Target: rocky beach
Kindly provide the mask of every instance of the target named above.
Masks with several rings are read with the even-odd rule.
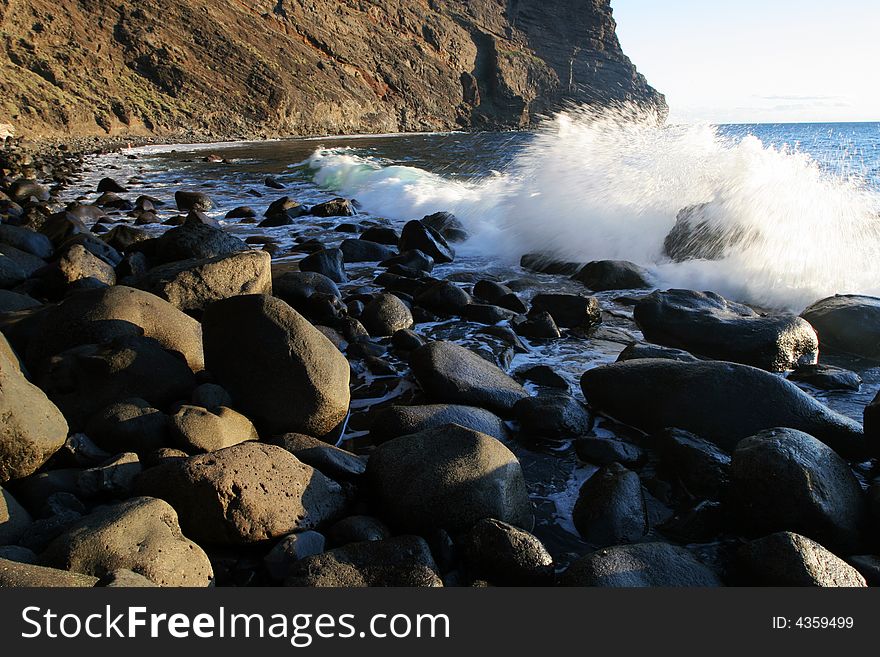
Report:
[[[858,170],[787,148],[796,139],[778,132],[666,125],[667,105],[622,52],[607,0],[364,2],[147,0],[139,3],[0,1],[5,50],[0,62],[0,255],[0,587],[550,587],[874,586],[880,584],[880,293],[875,272],[880,248],[880,154]],[[865,153],[880,152],[880,131],[855,127],[853,134]],[[833,154],[846,139],[821,126],[814,142]]]

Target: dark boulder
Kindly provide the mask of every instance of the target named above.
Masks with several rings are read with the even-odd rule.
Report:
[[[746,585],[755,586],[816,587],[866,587],[865,578],[854,568],[815,541],[792,532],[779,532],[747,543],[740,548],[737,555],[739,567],[744,571]]]
[[[213,201],[205,194],[201,192],[180,190],[175,193],[175,200],[178,210],[184,212],[192,210],[206,212],[213,208]]]
[[[393,335],[396,331],[411,328],[413,324],[412,313],[405,303],[397,296],[385,293],[379,295],[367,304],[360,316],[361,322],[372,337],[384,337]]]
[[[742,227],[725,225],[722,221],[716,221],[714,215],[714,205],[709,203],[685,207],[678,213],[675,224],[664,240],[664,253],[675,262],[682,262],[690,260],[721,260],[732,246],[742,248],[758,239],[756,232]]]
[[[345,270],[343,252],[339,249],[321,249],[308,256],[299,262],[300,271],[319,273],[326,276],[337,283],[346,283],[348,280]]]
[[[51,240],[45,235],[26,228],[7,224],[0,224],[0,243],[6,244],[20,250],[47,261],[52,256],[54,249]]]
[[[360,239],[386,245],[397,246],[400,239],[400,235],[395,229],[388,227],[375,226],[366,229],[360,236]]]
[[[539,273],[559,275],[575,275],[584,265],[584,263],[567,262],[557,260],[551,255],[540,253],[530,253],[522,256],[520,262],[520,266],[525,269]]]
[[[590,262],[583,266],[572,278],[582,283],[592,291],[597,292],[612,290],[645,289],[652,287],[649,273],[645,269],[634,263],[627,261],[604,260]]]
[[[818,334],[820,346],[825,349],[841,352],[880,362],[880,298],[860,295],[839,295],[815,302],[802,312],[801,317],[810,323]]]
[[[169,230],[156,240],[155,247],[155,259],[159,264],[181,260],[211,258],[249,250],[247,244],[240,239],[227,233],[221,229],[208,225],[200,224],[186,224]],[[134,247],[137,249],[150,242],[142,242]]]
[[[730,478],[731,456],[709,441],[679,429],[669,429],[661,434],[659,442],[663,465],[676,475],[693,495],[717,500],[724,497]]]
[[[406,268],[413,271],[429,273],[433,270],[434,264],[434,259],[421,251],[417,249],[412,249],[380,261],[379,266],[389,268],[398,266]]]
[[[266,433],[276,435],[292,431],[321,436],[333,430],[347,415],[350,398],[348,362],[333,344],[291,307],[279,299],[262,294],[233,297],[210,305],[204,313],[203,324],[206,367],[231,395],[238,408],[247,414]]]
[[[771,429],[742,440],[733,453],[730,471],[732,505],[743,530],[753,536],[779,531],[793,531],[813,539],[831,548],[852,551],[859,545],[867,510],[862,490],[848,463],[817,439],[803,432],[790,429]]]
[[[684,350],[648,344],[634,343],[626,347],[618,356],[617,362],[639,359],[661,359],[674,360],[682,362],[695,362],[701,360]]]
[[[842,390],[857,391],[861,388],[862,379],[856,372],[824,364],[810,364],[808,365],[800,365],[788,375],[789,380],[808,385],[821,390]]]
[[[519,423],[521,431],[532,436],[553,440],[566,440],[581,436],[590,431],[593,425],[593,419],[588,411],[580,401],[565,393],[555,393],[525,398],[518,401],[513,408],[513,416]]]
[[[581,388],[589,405],[595,410],[650,433],[656,433],[668,427],[680,428],[710,440],[725,450],[732,451],[740,440],[766,429],[783,426],[801,430],[815,436],[846,457],[864,458],[878,452],[877,447],[864,439],[861,425],[831,410],[805,393],[792,383],[757,368],[719,361],[682,362],[656,359],[638,359],[598,367],[585,372],[581,379]]]
[[[348,199],[340,198],[336,198],[331,200],[314,206],[309,210],[309,214],[320,217],[353,216],[356,212],[352,204]]]
[[[331,545],[340,546],[367,541],[379,541],[387,539],[392,536],[390,529],[380,520],[371,516],[358,515],[350,516],[338,521],[328,528],[326,532],[327,538]]]
[[[366,472],[366,459],[313,437],[295,433],[288,433],[271,440],[271,442],[285,449],[301,461],[337,481],[356,481]]]
[[[446,281],[440,281],[430,286],[415,297],[416,304],[431,311],[448,315],[460,315],[471,301],[470,295],[452,282]]]
[[[438,265],[454,261],[455,252],[441,235],[431,228],[414,219],[404,225],[398,245],[399,251],[403,252],[414,249],[418,249],[432,258]]]
[[[500,442],[482,433],[456,425],[445,426],[393,439],[378,446],[371,455],[367,468],[367,479],[380,516],[398,530],[419,532],[443,529],[455,533],[469,529],[480,519],[489,517],[530,529],[533,523],[532,509],[520,465],[515,456]]]
[[[532,298],[531,312],[539,312],[546,311],[551,315],[558,326],[564,328],[572,328],[587,329],[601,322],[601,311],[598,301],[595,297],[585,297],[580,295],[566,294],[539,294]]]
[[[804,319],[791,315],[762,316],[747,306],[731,302],[712,292],[699,292],[688,290],[656,291],[640,301],[634,308],[634,318],[647,340],[670,347],[683,349],[705,357],[742,363],[771,371],[791,370],[799,364],[816,363],[819,346],[815,331]]]
[[[508,435],[507,427],[503,420],[487,410],[475,407],[450,404],[435,404],[431,405],[401,406],[386,407],[377,412],[371,426],[370,439],[377,444],[398,437],[440,427],[449,424],[456,424],[488,435],[499,440],[505,440]]]
[[[644,543],[634,545],[616,546],[596,551],[572,563],[562,577],[561,584],[568,586],[617,587],[714,587],[723,585],[715,572],[699,561],[687,549],[664,543]]]
[[[638,541],[647,534],[650,529],[645,499],[639,477],[619,464],[614,463],[599,470],[582,485],[572,515],[573,522],[581,536],[590,544],[601,547]]]
[[[360,239],[346,239],[339,245],[343,255],[344,263],[374,262],[385,261],[396,255],[394,250],[386,246],[381,244]]]
[[[167,446],[169,442],[169,416],[153,407],[143,399],[133,398],[111,404],[92,416],[86,427],[87,434],[96,444],[112,453],[131,451],[144,455],[154,450]]]
[[[416,349],[411,356],[412,371],[425,393],[433,400],[451,403],[484,407],[495,412],[510,414],[516,402],[528,396],[527,392],[516,382],[496,366],[466,348],[451,342],[436,341]]]
[[[469,574],[474,578],[487,581],[494,585],[511,586],[545,586],[552,585],[554,578],[553,559],[544,546],[535,536],[521,529],[497,520],[487,518],[479,521],[457,541]]]

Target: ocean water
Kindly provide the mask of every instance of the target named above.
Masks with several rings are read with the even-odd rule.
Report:
[[[438,211],[451,211],[463,221],[472,238],[457,246],[456,262],[434,268],[437,278],[452,276],[463,284],[482,276],[515,282],[524,299],[543,291],[585,292],[582,286],[563,277],[530,273],[517,266],[522,254],[541,251],[566,260],[629,259],[649,268],[657,286],[711,290],[764,309],[799,312],[812,301],[837,293],[880,294],[880,124],[695,125],[666,127],[647,115],[574,109],[549,118],[535,132],[334,137],[266,142],[142,148],[90,159],[85,176],[75,191],[85,200],[93,200],[96,181],[107,174],[127,184],[130,196],[148,194],[173,203],[173,192],[184,187],[208,192],[217,204],[211,213],[242,238],[258,236],[276,241],[275,267],[291,266],[304,255],[294,251],[297,242],[314,236],[330,246],[353,235],[333,230],[341,222],[396,225]],[[536,532],[559,558],[585,552],[569,518],[580,485],[595,470],[578,463],[569,445],[510,445],[521,460],[539,514]],[[600,293],[604,323],[587,339],[573,335],[547,343],[525,341],[526,352],[514,354],[506,369],[548,363],[569,382],[573,394],[580,395],[578,381],[584,370],[613,361],[627,344],[643,338],[632,320],[630,291]],[[704,219],[721,230],[743,229],[754,237],[746,244],[731,244],[721,260],[674,263],[663,252],[663,242],[681,209],[707,203]],[[259,212],[283,194],[310,205],[339,195],[357,200],[358,216],[341,219],[300,218],[293,226],[267,228],[222,218],[234,206],[249,205]],[[369,450],[367,424],[371,409],[418,394],[403,380],[364,373],[353,380],[353,416],[343,441],[350,449]],[[860,420],[862,409],[880,388],[880,370],[872,363],[850,361],[823,354],[821,361],[856,369],[865,381],[857,394],[806,390],[832,407]],[[480,326],[453,319],[417,327],[427,337],[455,340],[476,349],[488,349]],[[351,290],[370,282],[377,272],[372,264],[347,265]],[[629,429],[600,420],[595,434],[610,437],[632,435]],[[268,189],[262,183],[271,174],[287,187],[282,191]],[[226,162],[205,161],[208,154],[220,155]]]

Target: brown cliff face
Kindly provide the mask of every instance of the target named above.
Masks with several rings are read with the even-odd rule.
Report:
[[[225,137],[523,127],[567,101],[605,103],[628,99],[665,110],[664,98],[650,87],[621,51],[607,0],[140,0],[0,0],[0,124],[11,124],[18,135],[34,138],[131,135]]]

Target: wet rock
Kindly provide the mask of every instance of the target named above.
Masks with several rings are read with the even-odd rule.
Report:
[[[278,581],[282,581],[287,578],[294,564],[307,557],[323,553],[325,549],[325,536],[315,531],[308,530],[302,532],[298,532],[285,537],[277,543],[273,549],[264,558],[263,563],[270,577]]]
[[[0,262],[8,263],[8,266],[14,266],[26,278],[33,276],[38,271],[46,266],[46,261],[27,252],[6,244],[0,243]]]
[[[356,214],[351,202],[347,199],[341,198],[336,198],[331,200],[314,206],[310,209],[309,214],[318,217],[352,216]]]
[[[477,298],[491,304],[496,304],[506,295],[513,292],[510,288],[494,281],[482,279],[476,282],[473,289],[473,295]]]
[[[327,531],[327,538],[332,545],[340,546],[367,541],[381,541],[391,537],[391,532],[386,525],[376,518],[363,515],[349,516],[333,524]]]
[[[513,319],[517,314],[512,311],[495,305],[470,303],[461,310],[461,314],[464,319],[474,322],[488,325],[492,325]]]
[[[701,360],[684,350],[648,344],[634,343],[626,347],[618,356],[617,362],[623,362],[628,360],[643,359],[649,358],[654,359],[659,359],[674,360],[682,362],[695,362]]]
[[[575,450],[579,459],[585,462],[598,466],[606,466],[616,462],[625,465],[633,465],[643,460],[644,455],[641,449],[635,445],[620,440],[590,436],[578,439],[574,443]]]
[[[349,239],[344,241],[339,245],[343,255],[344,263],[373,262],[377,262],[384,261],[396,255],[394,250],[382,244],[371,242],[361,239]]]
[[[376,337],[390,336],[400,330],[410,329],[413,325],[412,313],[405,303],[398,297],[392,294],[383,293],[379,295],[373,300],[367,304],[360,316],[360,320],[371,336]]]
[[[497,367],[473,352],[452,342],[436,341],[414,350],[411,356],[412,371],[426,395],[436,401],[484,407],[494,412],[510,414],[516,402],[528,396],[527,392],[515,381]]]
[[[68,426],[60,410],[53,404],[42,390],[27,380],[20,367],[19,361],[4,337],[0,334],[0,430],[0,483],[30,475],[45,463],[64,444],[68,431]]]
[[[145,231],[131,226],[123,225],[118,225],[100,237],[101,239],[118,252],[123,252],[133,245],[149,239],[149,234]]]
[[[269,434],[280,434],[292,431],[321,436],[333,430],[347,415],[350,398],[348,362],[330,341],[287,304],[273,297],[258,295],[237,296],[212,304],[204,313],[203,324],[207,368],[231,395],[238,408]]]
[[[360,587],[383,586],[418,587],[438,587],[443,585],[428,544],[419,536],[399,536],[381,541],[368,541],[348,545],[300,560],[293,565],[289,576],[285,581],[285,586],[332,587]]]
[[[75,346],[100,343],[115,337],[143,335],[156,340],[166,349],[182,354],[193,371],[204,370],[201,330],[199,323],[159,297],[137,289],[118,285],[110,288],[85,292],[70,297],[47,312],[43,329],[29,344],[25,359],[30,371],[36,373],[41,371],[50,357]]]
[[[439,212],[425,216],[420,220],[424,225],[428,226],[439,233],[449,242],[463,242],[468,238],[468,234],[462,222],[454,215],[448,212]]]
[[[170,419],[171,435],[179,447],[189,453],[212,452],[247,441],[259,440],[259,435],[249,419],[233,410],[223,406],[210,410],[199,406],[183,405]]]
[[[5,224],[0,224],[0,242],[36,257],[47,260],[52,256],[54,249],[51,240],[45,235],[22,227]]]
[[[119,498],[128,497],[132,490],[135,477],[141,473],[142,467],[137,454],[128,452],[118,455],[97,467],[90,468],[83,471],[78,479],[77,488],[82,499],[89,499],[104,496]]]
[[[25,203],[32,200],[39,202],[45,202],[50,200],[50,193],[48,188],[33,180],[21,179],[12,183],[9,188],[9,192],[12,199],[19,203]]]
[[[32,587],[41,588],[52,587],[75,588],[89,588],[96,585],[98,578],[87,575],[31,564],[27,564],[0,558],[0,588],[15,588]]]
[[[583,404],[568,394],[555,393],[532,397],[523,398],[516,403],[513,409],[513,416],[519,423],[521,431],[527,434],[552,440],[565,440],[586,434],[592,429],[593,419]]]
[[[290,220],[291,223],[293,219],[306,214],[306,208],[299,203],[288,196],[284,196],[272,202],[263,215],[268,218],[281,218]]]
[[[98,577],[120,569],[132,570],[161,586],[207,586],[213,581],[213,570],[207,556],[201,548],[182,534],[175,511],[163,500],[146,497],[136,497],[116,505],[100,508],[84,518],[52,542],[41,557],[45,564]]]
[[[659,443],[662,451],[664,465],[674,471],[691,493],[695,495],[717,500],[723,498],[730,479],[730,455],[712,443],[688,432],[677,429],[669,429],[661,434]]]
[[[395,349],[406,352],[411,352],[426,343],[420,335],[409,329],[402,329],[395,332],[392,336],[392,344]]]
[[[643,543],[634,545],[616,546],[596,551],[574,562],[562,576],[562,584],[567,586],[622,587],[715,587],[723,585],[717,575],[684,548],[664,543]]]
[[[513,321],[512,325],[517,334],[528,339],[538,340],[557,339],[561,337],[561,333],[551,314],[545,311],[533,313],[520,321]]]
[[[857,570],[813,540],[791,532],[779,532],[747,543],[738,550],[739,566],[746,571],[750,586],[777,586],[862,587],[867,586],[864,578]]]
[[[281,447],[254,442],[247,442],[218,451],[164,464],[144,471],[137,484],[137,492],[165,499],[177,510],[184,532],[199,542],[236,545],[258,542],[286,535],[298,530],[311,529],[341,514],[347,501],[339,485],[300,461]]]
[[[252,218],[257,216],[257,211],[248,206],[239,206],[226,213],[225,217],[227,219],[235,219]]]
[[[715,219],[714,209],[716,205],[708,203],[684,207],[677,215],[675,225],[664,240],[664,251],[674,262],[682,262],[690,260],[721,260],[731,247],[740,246],[740,248],[754,241],[757,237],[754,231],[735,226],[731,227]]]
[[[111,192],[121,193],[127,191],[125,187],[124,187],[113,179],[108,177],[100,179],[96,190],[98,193]]]
[[[557,260],[551,255],[540,253],[530,253],[522,256],[520,262],[520,266],[525,269],[539,273],[559,275],[575,275],[584,265],[584,263],[578,263],[561,261]]]
[[[366,472],[366,459],[315,438],[303,434],[287,433],[272,440],[273,443],[285,449],[301,461],[337,481],[356,481]]]
[[[553,560],[542,543],[532,534],[506,523],[489,518],[480,520],[458,540],[458,544],[469,572],[474,578],[486,580],[494,585],[511,586],[545,586],[552,585],[554,579]]]
[[[840,390],[859,391],[862,381],[861,377],[856,373],[845,369],[823,364],[810,364],[808,365],[800,365],[788,376],[789,380],[810,385],[821,390]]]
[[[505,295],[498,300],[498,305],[520,314],[527,312],[528,308],[516,293],[511,292],[511,293]]]
[[[462,313],[467,305],[472,301],[469,294],[451,282],[445,281],[440,281],[424,290],[415,297],[416,304],[433,312],[449,315],[458,315]]]
[[[158,264],[191,259],[205,259],[249,250],[247,244],[240,239],[216,227],[200,223],[188,223],[169,230],[154,242],[146,241],[138,243],[135,248],[142,249],[149,244],[154,245],[155,253],[146,255],[153,257]]]
[[[456,425],[447,425],[397,438],[379,445],[371,455],[367,468],[367,479],[381,517],[394,527],[404,531],[425,531],[441,528],[453,533],[466,530],[482,518],[489,517],[530,529],[533,523],[532,509],[520,466],[515,456],[500,442],[485,434]]]
[[[434,264],[434,259],[430,256],[417,249],[412,249],[401,253],[398,255],[382,260],[378,266],[390,268],[398,266],[419,272],[429,273],[433,270]]]
[[[52,358],[45,372],[36,380],[59,408],[74,429],[84,427],[91,416],[113,403],[132,398],[140,398],[157,407],[164,407],[177,400],[187,398],[196,384],[195,376],[182,358],[167,351],[156,340],[133,336],[112,339],[100,345],[85,345],[68,350]]]
[[[645,501],[639,477],[617,463],[602,468],[582,485],[573,512],[573,521],[580,535],[590,544],[601,547],[637,541],[647,534],[649,526]]]
[[[860,295],[838,295],[815,302],[803,311],[801,317],[810,323],[818,334],[820,344],[823,349],[837,351],[880,362],[880,298]]]
[[[273,279],[273,294],[289,304],[299,312],[308,316],[314,312],[322,301],[341,298],[340,292],[335,282],[322,274],[311,272],[287,272]]]
[[[568,391],[569,386],[565,379],[561,376],[551,367],[547,365],[536,365],[519,369],[514,374],[517,379],[527,381],[540,386]]]
[[[175,202],[179,211],[186,212],[193,210],[204,212],[211,210],[214,204],[212,200],[205,194],[201,192],[181,190],[175,193]]]
[[[109,405],[91,417],[86,427],[86,431],[96,444],[113,453],[130,450],[142,455],[167,445],[169,441],[169,417],[143,399],[133,398],[123,400]]]
[[[370,439],[377,444],[394,438],[444,426],[448,424],[456,424],[488,435],[499,440],[505,440],[508,435],[507,427],[503,420],[487,410],[471,406],[448,404],[434,404],[411,406],[389,406],[378,411],[371,426]]]
[[[397,246],[400,239],[398,232],[394,228],[375,226],[366,229],[360,234],[360,239],[386,245]]]
[[[741,441],[733,453],[730,472],[732,505],[745,532],[753,536],[779,531],[798,532],[831,548],[851,551],[859,545],[863,525],[866,519],[866,507],[861,488],[848,464],[827,446],[808,434],[791,429],[771,429]]]
[[[532,312],[538,313],[544,311],[548,312],[559,327],[587,329],[601,322],[601,312],[598,301],[595,297],[585,297],[580,295],[564,294],[539,294],[532,298]]]
[[[454,261],[455,252],[442,235],[430,227],[416,220],[406,223],[402,231],[398,246],[400,252],[416,249],[421,251],[431,257],[437,265]]]
[[[300,270],[306,272],[315,272],[328,277],[336,283],[347,283],[348,279],[345,271],[343,254],[340,249],[323,249],[308,256],[299,262]]]
[[[276,190],[285,188],[285,186],[281,183],[273,176],[267,176],[264,181],[265,186]]]
[[[0,545],[7,545],[16,544],[32,523],[32,517],[25,508],[21,506],[11,493],[0,486]]]
[[[582,283],[591,290],[597,292],[612,290],[643,289],[652,287],[649,273],[645,269],[634,263],[627,261],[604,260],[590,262],[583,266],[572,278]]]
[[[581,387],[590,408],[650,433],[656,433],[668,427],[676,427],[709,439],[723,449],[732,451],[740,440],[770,428],[784,426],[810,433],[846,457],[863,457],[877,452],[873,445],[866,442],[860,425],[828,408],[805,393],[792,383],[759,369],[727,362],[705,361],[691,363],[654,359],[639,359],[597,367],[585,372],[581,379]]]
[[[634,308],[634,317],[647,340],[675,348],[681,348],[706,357],[743,363],[771,371],[786,371],[800,364],[815,363],[819,346],[815,332],[805,320],[791,315],[761,316],[749,307],[729,301],[714,293],[685,290],[656,291],[640,301]]]
[[[222,299],[244,294],[272,294],[271,255],[262,251],[248,251],[199,260],[180,261],[154,268],[136,282],[137,287],[166,300],[183,311],[192,314],[200,314],[209,304]]]

